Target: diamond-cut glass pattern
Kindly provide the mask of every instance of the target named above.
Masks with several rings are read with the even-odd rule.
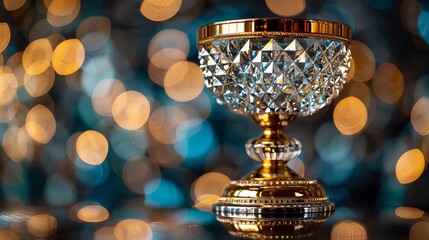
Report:
[[[337,96],[345,83],[350,66],[351,55],[349,47],[346,43],[339,41],[303,38],[284,38],[245,39],[222,39],[200,45],[199,52],[200,66],[204,75],[207,88],[212,92],[218,102],[226,105],[235,112],[241,114],[264,113],[295,114],[302,116],[311,115],[329,103]]]

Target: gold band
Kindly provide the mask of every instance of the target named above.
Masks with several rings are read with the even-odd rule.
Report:
[[[201,43],[212,41],[221,38],[235,38],[244,37],[248,38],[271,37],[280,37],[284,36],[289,37],[317,38],[337,40],[347,42],[351,41],[352,30],[350,26],[341,23],[321,20],[299,19],[275,18],[255,18],[253,19],[248,19],[225,21],[212,23],[205,25],[198,29],[198,42]]]

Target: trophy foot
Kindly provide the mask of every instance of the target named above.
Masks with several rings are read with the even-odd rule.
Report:
[[[295,157],[300,153],[301,145],[296,139],[291,139],[284,135],[283,128],[294,118],[278,117],[281,115],[259,115],[255,118],[264,129],[262,136],[251,140],[246,144],[246,149],[250,157],[260,162],[261,166],[241,180],[231,181],[225,188],[217,203],[213,204],[211,208],[212,212],[217,218],[233,235],[250,238],[276,239],[306,237],[312,235],[320,225],[326,221],[335,210],[335,204],[329,201],[323,188],[314,180],[306,180],[287,166],[287,161]]]
[[[316,180],[305,180],[287,166],[284,161],[276,161],[274,165],[269,161],[265,161],[262,166],[243,179],[230,182],[225,188],[223,194],[219,198],[219,202],[212,205],[211,211],[217,218],[228,230],[231,234],[242,237],[261,239],[293,238],[306,237],[312,235],[322,223],[324,223],[335,210],[335,204],[329,201],[323,188],[318,184]]]

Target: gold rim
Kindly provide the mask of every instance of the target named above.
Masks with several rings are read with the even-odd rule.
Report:
[[[216,22],[205,25],[198,29],[198,42],[200,43],[209,42],[217,39],[234,38],[243,38],[278,37],[291,37],[316,38],[338,40],[350,43],[352,35],[352,31],[351,27],[345,24],[336,22],[320,20],[302,19],[278,18],[255,18],[253,19],[246,19],[226,21]]]

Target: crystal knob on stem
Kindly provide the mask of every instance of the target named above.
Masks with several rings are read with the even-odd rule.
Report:
[[[264,114],[256,114],[251,117],[263,128],[263,132],[260,137],[251,139],[247,142],[245,146],[247,154],[253,159],[257,161],[271,160],[274,161],[278,160],[283,161],[287,161],[295,158],[301,153],[301,144],[297,139],[286,136],[284,132],[284,127],[288,125],[296,117],[292,115]]]

